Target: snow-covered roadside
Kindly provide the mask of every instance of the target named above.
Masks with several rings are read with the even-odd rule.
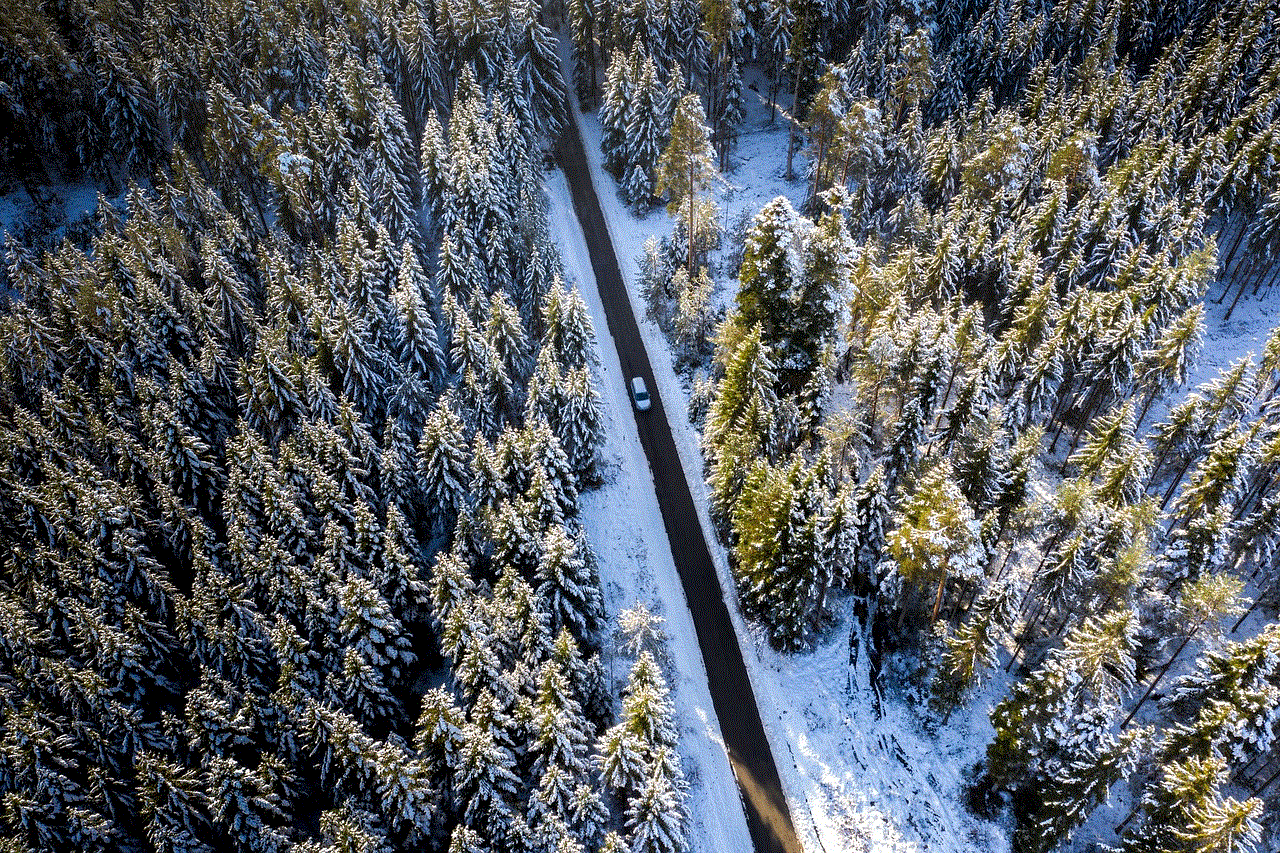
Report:
[[[801,842],[807,851],[996,851],[1009,846],[998,829],[973,818],[961,803],[963,769],[978,759],[991,736],[986,717],[990,702],[975,700],[969,717],[958,714],[936,739],[919,731],[911,710],[894,701],[887,702],[881,717],[875,713],[864,671],[849,675],[846,619],[816,651],[801,655],[779,655],[740,615],[726,555],[717,541],[708,542],[744,651],[744,656]],[[670,225],[660,210],[637,219],[621,202],[600,163],[600,127],[594,115],[582,115],[574,106],[574,117],[582,130],[593,177],[647,348],[660,395],[668,402],[672,430],[705,532],[711,529],[701,453],[696,430],[680,415],[689,393],[674,369],[670,349],[659,328],[643,318],[636,259],[649,235],[669,233]],[[754,211],[779,192],[798,198],[804,187],[782,182],[779,139],[786,136],[781,122],[769,129],[766,111],[751,109],[737,156],[738,169],[718,192],[729,222],[742,210]],[[669,558],[651,564],[656,591],[671,610],[688,619],[678,578]],[[580,233],[574,228],[576,241],[564,242],[566,266],[587,264]],[[627,405],[616,363],[605,373],[606,393]],[[642,518],[651,545],[665,539],[651,492],[652,522]],[[587,524],[601,524],[600,537],[619,519],[591,517]],[[693,803],[694,825],[713,818]],[[627,573],[616,566],[601,571],[610,579]],[[551,182],[553,195],[564,192],[562,179]],[[587,294],[594,311],[600,312],[598,294]],[[628,429],[628,438],[636,454],[642,453]],[[597,313],[597,329],[604,330],[603,315]],[[750,849],[715,846],[706,849]]]
[[[578,225],[563,172],[549,172],[546,185],[551,199],[550,226],[567,275],[576,282],[591,313],[599,341],[601,389],[605,412],[607,485],[580,497],[588,537],[598,558],[609,618],[639,602],[664,617],[669,638],[667,671],[680,726],[680,745],[690,783],[689,849],[699,851],[748,851],[752,847],[739,797],[708,690],[705,667],[664,528],[648,464],[636,430],[624,378],[608,332],[604,311],[594,280],[582,231]],[[603,657],[615,696],[620,694],[631,660],[608,640]]]

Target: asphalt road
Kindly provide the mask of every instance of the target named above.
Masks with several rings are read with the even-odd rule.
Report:
[[[650,411],[633,412],[642,444],[652,472],[663,521],[692,616],[708,677],[709,688],[730,761],[741,792],[748,827],[756,853],[802,853],[787,805],[738,642],[663,407],[593,184],[578,129],[571,119],[557,144],[557,159],[567,177],[577,218],[583,231],[607,321],[625,377],[643,376],[653,399]]]

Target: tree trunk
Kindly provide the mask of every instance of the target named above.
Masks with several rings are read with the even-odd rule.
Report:
[[[930,622],[936,622],[943,597],[946,582],[949,573],[944,568],[939,584],[933,607]]]
[[[793,95],[787,147],[787,163],[785,177],[788,181],[794,179],[793,161],[796,138],[797,123],[799,119],[798,110],[799,93],[802,76],[802,64],[797,62],[793,91]]]
[[[1010,672],[1016,663],[1019,656],[1038,628],[1041,620],[1040,618],[1047,604],[1046,600],[1042,599],[1037,602],[1037,606],[1031,617],[1027,621],[1023,631],[1016,642],[1015,647],[1005,671]]]
[[[1241,284],[1234,299],[1228,309],[1224,317],[1224,321],[1229,320],[1234,312],[1236,306],[1243,295],[1247,284],[1247,277]]]
[[[1114,827],[1114,832],[1119,837],[1123,831],[1136,815],[1141,804],[1141,800],[1139,797],[1134,804],[1125,818],[1121,823]]]
[[[1069,411],[1069,403],[1074,400],[1075,395],[1074,386],[1074,380],[1059,387],[1057,399],[1047,422],[1051,424],[1057,419],[1058,426],[1048,452],[1052,454],[1055,450],[1057,442],[1061,434],[1063,426],[1061,419],[1065,414],[1063,407],[1065,403]]]
[[[1150,408],[1158,394],[1158,387],[1152,389],[1149,393],[1140,411],[1136,421],[1134,430],[1135,434],[1140,434],[1140,429],[1145,418],[1148,413]]]
[[[1169,487],[1164,494],[1160,506],[1161,510],[1165,509],[1169,501],[1173,496],[1176,489],[1181,482],[1192,462],[1192,457],[1188,457],[1170,483]]]
[[[1228,271],[1235,259],[1235,255],[1241,243],[1247,234],[1249,222],[1247,218],[1242,222],[1231,249],[1227,255],[1223,265],[1224,272]]]
[[[1251,296],[1257,296],[1261,288],[1263,282],[1268,276],[1271,269],[1270,264],[1273,260],[1269,256],[1265,258],[1265,262],[1259,262],[1255,261],[1255,265],[1258,269],[1257,275],[1253,277],[1253,288],[1251,291]]]
[[[689,170],[689,208],[687,228],[688,255],[687,260],[687,270],[691,283],[693,278],[694,234],[694,175],[695,171],[694,162],[691,156]]]
[[[1243,279],[1247,279],[1249,273],[1252,269],[1252,263],[1243,276],[1237,271],[1229,273],[1224,267],[1224,284],[1223,291],[1215,302],[1215,304],[1222,304],[1225,300],[1232,287]]]
[[[1280,281],[1280,263],[1276,263],[1271,270],[1271,274],[1266,286],[1266,290],[1263,295],[1269,294],[1270,290]]]
[[[1264,598],[1270,590],[1259,588],[1258,592],[1249,608],[1242,614],[1232,626],[1231,633],[1237,631],[1245,620],[1260,606]]]
[[[914,604],[916,596],[916,584],[906,584],[907,590],[907,594],[900,611],[897,623],[897,630],[901,631],[904,625],[906,613]]]
[[[1148,700],[1170,668],[1198,631],[1202,623],[1196,623],[1169,659],[1160,670],[1140,699],[1121,724],[1121,731],[1127,727],[1140,709]]]
[[[1254,505],[1261,505],[1276,482],[1275,471],[1275,463],[1271,463],[1262,470],[1258,472],[1257,481],[1249,490],[1245,497],[1238,502],[1236,510],[1232,518],[1233,522],[1241,520]]]
[[[811,196],[815,201],[822,188],[821,186],[825,164],[827,148],[827,139],[825,135],[818,139],[818,149],[814,167],[813,186]]]
[[[1100,398],[1096,387],[1086,398],[1079,417],[1079,422],[1073,432],[1070,444],[1066,451],[1063,462],[1059,470],[1060,475],[1066,470],[1070,456],[1078,449],[1079,443],[1085,428],[1089,425]]]
[[[945,391],[941,398],[934,424],[934,433],[938,432],[941,427],[942,420],[946,413],[946,405],[949,399],[959,367],[960,358],[957,358],[953,364]]]
[[[1269,778],[1259,785],[1253,788],[1251,792],[1251,796],[1256,796],[1268,787],[1280,777],[1280,768],[1278,768]]]

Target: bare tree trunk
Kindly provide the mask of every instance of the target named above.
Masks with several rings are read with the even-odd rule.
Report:
[[[1261,784],[1253,788],[1251,792],[1251,796],[1256,796],[1266,789],[1280,777],[1280,768],[1278,768],[1270,777]]]
[[[691,283],[693,278],[694,236],[694,176],[695,170],[694,161],[691,156],[689,167],[689,210],[687,228],[688,253],[687,260],[687,270]]]
[[[1235,297],[1228,309],[1224,317],[1224,321],[1230,319],[1239,301],[1245,292],[1247,285],[1247,276],[1242,281]]]
[[[1016,663],[1018,658],[1041,624],[1041,617],[1047,605],[1047,600],[1039,599],[1036,609],[1025,625],[1024,629],[1017,641],[1009,663],[1005,668],[1006,673],[1011,671]]]
[[[933,607],[930,622],[936,622],[943,597],[946,582],[949,573],[944,569],[939,584]]]
[[[1236,252],[1248,232],[1248,217],[1241,224],[1230,251],[1229,251],[1223,264],[1223,268],[1224,272],[1228,270],[1234,261]]]
[[[1102,398],[1099,392],[1099,386],[1095,386],[1085,400],[1078,425],[1073,432],[1071,443],[1059,472],[1065,471],[1070,455],[1075,452],[1084,431],[1094,416],[1094,410],[1099,407],[1099,402]]]
[[[1159,387],[1151,389],[1140,411],[1134,427],[1135,434],[1139,434],[1142,424],[1159,392]]]
[[[1136,815],[1141,804],[1141,799],[1137,798],[1126,817],[1121,823],[1114,827],[1114,832],[1119,837],[1123,831]]]
[[[1064,403],[1069,410],[1069,404],[1075,398],[1074,381],[1059,387],[1059,393],[1049,417],[1048,424],[1058,420],[1058,426],[1048,452],[1053,453],[1063,428],[1063,423],[1061,419],[1065,414]]]
[[[1232,518],[1233,521],[1238,521],[1243,518],[1252,507],[1261,504],[1267,494],[1276,483],[1275,470],[1275,463],[1272,463],[1259,472],[1256,482],[1249,490],[1247,494],[1238,503]]]
[[[798,104],[802,72],[802,63],[797,63],[793,89],[793,93],[787,150],[787,163],[785,177],[788,181],[794,179],[793,161],[797,132],[797,123],[799,119],[798,110]]]
[[[960,358],[957,358],[953,364],[950,373],[949,380],[943,395],[941,396],[937,414],[934,421],[934,427],[933,431],[936,432],[940,430],[942,420],[946,413],[946,405],[949,400],[953,386],[959,367]]]
[[[1264,262],[1254,262],[1258,270],[1256,275],[1253,279],[1254,286],[1251,292],[1251,296],[1257,296],[1261,288],[1263,282],[1267,277],[1271,269],[1271,258],[1267,257]]]
[[[1272,266],[1271,274],[1266,286],[1266,291],[1263,293],[1269,293],[1272,288],[1280,281],[1280,263],[1277,263]]]
[[[1162,667],[1140,699],[1121,724],[1120,728],[1125,730],[1142,706],[1146,703],[1170,668],[1198,631],[1202,623],[1196,623],[1169,659]]]
[[[1162,498],[1160,509],[1165,509],[1169,501],[1172,497],[1181,482],[1192,462],[1192,457],[1188,457],[1170,483]]]
[[[1264,589],[1260,588],[1251,605],[1237,620],[1232,626],[1231,631],[1233,633],[1238,630],[1244,621],[1260,606],[1270,589]]]

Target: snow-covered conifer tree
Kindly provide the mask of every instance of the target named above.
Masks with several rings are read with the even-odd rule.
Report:
[[[714,205],[699,204],[699,195],[709,189],[717,173],[714,153],[710,145],[709,133],[700,97],[693,92],[681,98],[674,110],[667,142],[658,160],[655,192],[668,197],[668,213],[683,220],[688,247],[686,267],[692,276],[694,270],[695,248],[701,241],[698,237],[713,229],[716,216]]]

